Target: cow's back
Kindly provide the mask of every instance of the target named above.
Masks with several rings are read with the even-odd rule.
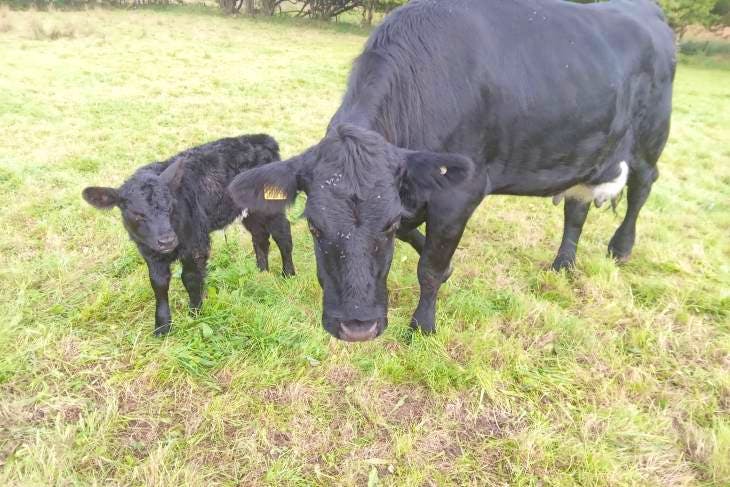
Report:
[[[257,166],[279,160],[279,146],[272,137],[264,134],[259,134],[221,139],[189,149],[171,158],[164,164],[171,164],[177,161],[183,161],[185,168],[182,187],[177,197],[184,200],[195,220],[204,223],[205,230],[208,232],[220,229],[230,224],[241,212],[228,194],[227,187],[238,174]]]
[[[504,188],[504,192],[519,194],[547,194],[592,177],[603,161],[621,152],[628,153],[639,140],[649,136],[641,132],[666,131],[671,107],[671,83],[674,71],[674,41],[660,9],[650,0],[621,1],[584,5],[556,0],[457,0],[450,2],[415,0],[394,12],[371,36],[352,73],[343,105],[333,119],[334,124],[366,113],[370,126],[401,147],[463,153],[513,180],[525,181],[522,173],[549,172],[549,182],[538,177],[520,189]]]

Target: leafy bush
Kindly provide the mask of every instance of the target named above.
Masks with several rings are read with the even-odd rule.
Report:
[[[687,55],[698,55],[713,56],[730,57],[730,42],[724,41],[705,41],[690,40],[680,43],[680,53]]]
[[[724,26],[730,25],[730,0],[718,0],[712,12],[716,16],[718,24]]]
[[[719,0],[658,0],[664,9],[670,24],[681,40],[689,25],[701,25],[709,27],[718,20],[712,12]]]

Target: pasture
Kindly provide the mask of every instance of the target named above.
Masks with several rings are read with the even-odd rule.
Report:
[[[142,259],[126,235],[116,210],[104,214],[83,203],[80,191],[87,185],[118,185],[138,166],[210,140],[243,133],[268,132],[278,140],[286,158],[318,141],[339,101],[350,64],[368,32],[348,27],[222,17],[191,9],[165,11],[0,12],[0,476],[0,485],[730,485],[730,70],[683,63],[678,69],[672,136],[660,165],[661,176],[641,217],[633,260],[618,268],[606,255],[606,246],[621,217],[608,210],[591,210],[573,274],[547,271],[561,238],[562,212],[547,199],[488,197],[471,221],[454,260],[455,274],[440,292],[437,335],[407,339],[408,321],[417,301],[416,252],[399,243],[390,277],[390,326],[382,338],[368,344],[346,344],[330,338],[319,324],[321,291],[317,283],[311,241],[299,202],[291,211],[298,276],[290,280],[257,271],[248,234],[237,224],[215,235],[204,310],[197,318],[186,315],[187,298],[177,268],[170,288],[175,330],[164,340],[152,336],[154,300]],[[271,269],[280,269],[279,253],[273,251]]]

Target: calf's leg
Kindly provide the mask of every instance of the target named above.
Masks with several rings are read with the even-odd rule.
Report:
[[[650,194],[652,186],[658,177],[658,171],[655,165],[651,165],[640,160],[636,167],[632,167],[628,182],[628,204],[625,218],[611,240],[608,249],[609,254],[619,262],[626,262],[630,258],[636,237],[636,225],[639,214]]]
[[[590,208],[590,202],[584,202],[576,199],[568,198],[564,204],[564,228],[562,240],[558,253],[552,265],[552,269],[558,271],[575,267],[576,252],[581,233]]]
[[[252,214],[243,219],[243,226],[251,233],[253,246],[258,269],[263,272],[268,270],[268,259],[270,243],[269,238],[270,234],[266,228],[266,222],[262,216]]]
[[[197,313],[202,306],[204,290],[204,283],[206,274],[209,249],[205,248],[194,251],[192,255],[188,255],[181,257],[182,269],[182,280],[189,296],[189,308],[192,313]]]
[[[155,296],[156,301],[155,322],[154,334],[157,336],[162,336],[170,332],[171,317],[168,300],[168,296],[169,284],[171,275],[169,262],[161,262],[148,260],[147,262],[150,280]]]
[[[290,277],[295,275],[295,270],[292,257],[293,246],[291,232],[290,224],[284,213],[279,213],[270,218],[267,223],[267,229],[273,238],[279,249],[281,254],[283,269],[281,274],[285,277]]]

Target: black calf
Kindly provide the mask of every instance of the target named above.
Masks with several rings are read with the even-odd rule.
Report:
[[[243,224],[251,232],[259,270],[268,271],[269,236],[273,236],[281,252],[284,276],[294,275],[290,226],[283,211],[271,215],[251,214],[237,206],[229,197],[226,189],[235,176],[245,170],[279,160],[279,150],[276,141],[267,135],[249,135],[236,138],[226,138],[187,150],[166,161],[141,167],[119,188],[88,187],[83,192],[84,200],[99,209],[120,208],[125,228],[147,263],[150,280],[156,297],[155,334],[163,335],[169,332],[171,319],[168,298],[171,264],[179,259],[182,265],[182,280],[190,299],[190,308],[194,313],[202,306],[204,284],[210,248],[209,234],[230,224],[239,216],[243,216]]]

